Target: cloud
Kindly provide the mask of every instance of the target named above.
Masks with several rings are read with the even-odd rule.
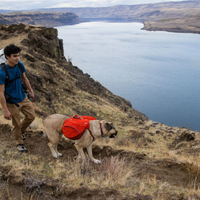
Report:
[[[113,5],[118,5],[114,3],[109,2],[111,1],[105,0],[100,0],[102,1],[96,0],[78,0],[74,1],[61,1],[50,7],[103,7]]]
[[[157,3],[164,2],[175,1],[173,0],[133,0],[111,0],[113,1],[105,0],[100,0],[102,1],[96,0],[82,0],[66,1],[60,0],[60,1],[50,7],[52,7],[87,7],[103,7],[119,5],[131,5],[142,4]],[[178,1],[185,1],[183,0],[175,0]],[[51,6],[47,6],[49,7]]]
[[[28,10],[41,8],[70,7],[104,7],[118,5],[133,5],[140,4],[157,3],[161,2],[174,1],[174,0],[100,0],[73,0],[75,1],[67,0],[32,0],[34,1],[26,0],[1,0],[1,7],[0,9],[15,10]],[[183,1],[181,0],[175,0],[177,1]]]

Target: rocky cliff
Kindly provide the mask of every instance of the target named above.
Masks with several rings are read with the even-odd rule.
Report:
[[[57,29],[34,26],[26,26],[23,24],[15,24],[10,26],[0,25],[0,37],[1,41],[0,48],[4,48],[5,45],[14,42],[19,44],[22,49],[21,55],[21,59],[27,67],[27,76],[30,80],[33,88],[36,94],[36,102],[43,111],[48,113],[67,112],[63,110],[64,107],[68,107],[68,114],[72,114],[76,113],[84,115],[91,115],[97,118],[101,110],[98,111],[94,109],[94,106],[89,107],[90,103],[98,104],[95,99],[100,101],[98,106],[102,107],[104,103],[108,105],[116,107],[121,112],[129,118],[147,120],[146,116],[133,109],[131,103],[121,97],[115,95],[110,91],[104,87],[98,82],[92,79],[89,74],[84,74],[78,67],[74,66],[71,62],[67,62],[64,56],[63,44],[61,39],[56,38],[58,34]],[[83,96],[85,96],[83,101]]]
[[[0,24],[7,24],[5,25],[17,24],[21,23],[33,25],[40,25],[48,27],[60,26],[65,25],[70,25],[79,23],[83,22],[76,14],[69,12],[16,12],[12,13],[4,14],[0,14]]]

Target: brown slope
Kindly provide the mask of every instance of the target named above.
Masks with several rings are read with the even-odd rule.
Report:
[[[101,107],[105,104],[108,106],[114,106],[114,112],[120,111],[123,116],[120,121],[126,121],[126,119],[136,118],[139,120],[147,120],[146,116],[133,109],[129,101],[126,100],[121,97],[115,95],[96,81],[91,78],[88,74],[84,74],[78,67],[73,66],[71,62],[67,62],[64,56],[62,40],[57,39],[57,30],[52,28],[37,27],[21,25],[2,26],[0,31],[2,43],[1,41],[0,48],[3,48],[10,43],[14,43],[18,45],[22,48],[21,59],[24,63],[27,69],[26,73],[36,94],[36,105],[40,108],[41,105],[43,111],[50,114],[53,113],[63,111],[63,107],[70,107],[67,112],[71,115],[75,113],[87,115],[92,114],[95,118],[99,115],[103,115]],[[94,105],[99,108],[98,112],[94,109]],[[117,117],[121,117],[119,113]]]

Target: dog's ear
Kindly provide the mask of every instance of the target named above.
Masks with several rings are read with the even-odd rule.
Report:
[[[106,122],[105,125],[106,130],[110,131],[111,129],[112,131],[113,125],[112,123],[111,123]]]

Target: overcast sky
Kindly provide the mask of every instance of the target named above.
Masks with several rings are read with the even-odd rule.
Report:
[[[1,4],[1,5],[0,9],[13,10],[25,10],[41,8],[46,8],[65,7],[104,7],[118,5],[133,5],[140,4],[157,3],[161,2],[178,1],[185,1],[183,0],[0,0]]]

